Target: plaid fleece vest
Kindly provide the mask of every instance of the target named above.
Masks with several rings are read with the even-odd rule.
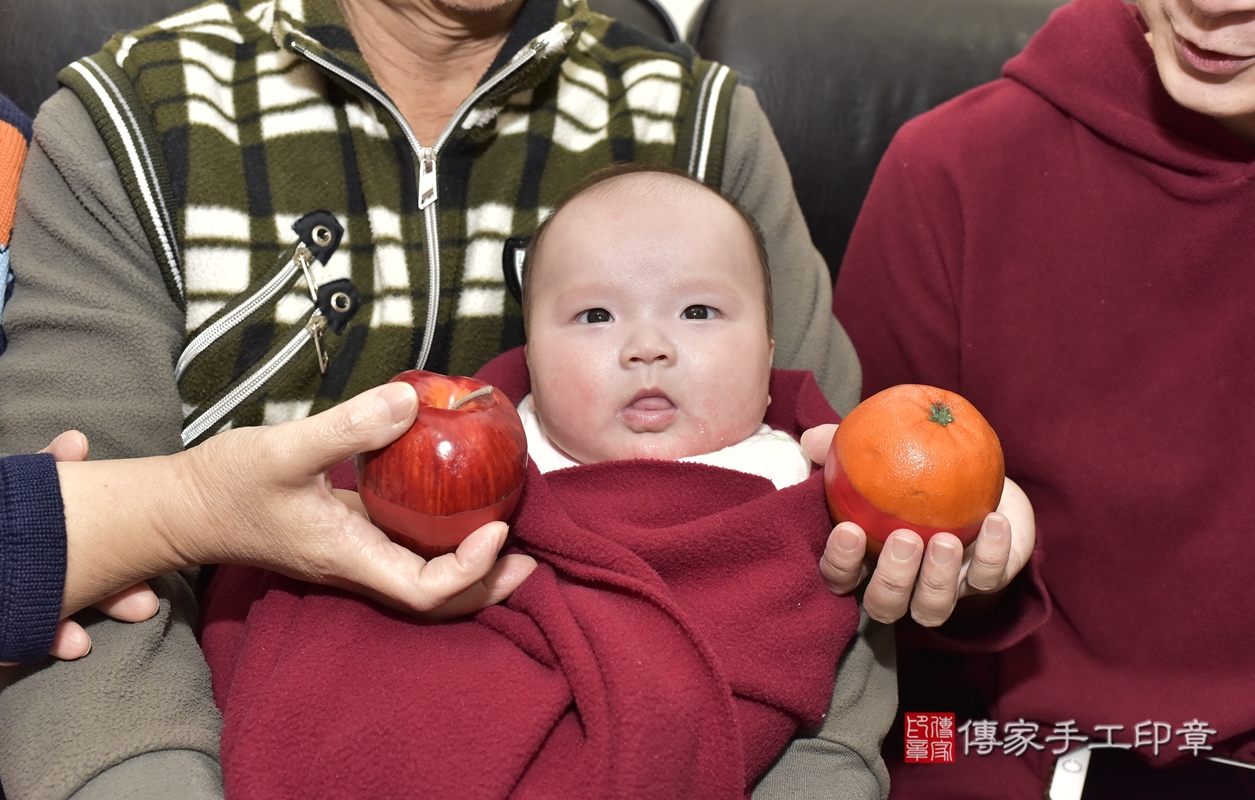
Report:
[[[216,0],[111,41],[102,52],[69,65],[58,78],[81,98],[106,142],[163,271],[171,298],[185,311],[187,339],[174,370],[185,409],[183,441],[187,447],[226,427],[274,423],[309,415],[411,368],[470,375],[494,355],[523,342],[521,307],[508,285],[515,258],[509,240],[530,236],[555,203],[587,173],[619,161],[674,164],[719,187],[734,73],[588,10],[582,0],[527,0],[494,65],[435,142],[419,142],[391,100],[380,90],[333,0]]]

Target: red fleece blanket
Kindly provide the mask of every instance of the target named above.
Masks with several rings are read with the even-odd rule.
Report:
[[[511,528],[520,548],[536,557],[540,566],[506,603],[455,622],[425,624],[345,593],[245,567],[221,567],[206,599],[203,644],[224,718],[222,761],[228,797],[685,798],[742,798],[800,727],[818,725],[829,702],[837,659],[857,629],[858,613],[854,600],[834,597],[823,585],[816,565],[831,525],[823,499],[821,469],[803,483],[779,492],[764,478],[699,464],[631,461],[588,465],[541,475],[532,466]],[[772,377],[770,425],[793,433],[836,418],[809,373],[777,371]],[[513,350],[486,366],[479,374],[517,402],[529,388],[521,354]]]

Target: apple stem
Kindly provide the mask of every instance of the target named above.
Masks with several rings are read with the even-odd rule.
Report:
[[[492,394],[493,390],[491,386],[484,386],[458,399],[450,408],[454,410],[460,409],[464,405],[472,400]]]

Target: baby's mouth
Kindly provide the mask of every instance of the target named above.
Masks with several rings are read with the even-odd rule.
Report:
[[[621,412],[621,416],[627,427],[635,432],[660,432],[671,424],[679,411],[665,393],[655,389],[645,389],[637,393]]]

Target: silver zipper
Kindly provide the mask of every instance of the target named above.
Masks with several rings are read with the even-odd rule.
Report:
[[[429,355],[437,321],[440,286],[440,263],[437,218],[435,204],[438,199],[437,162],[440,150],[471,109],[481,98],[533,58],[543,49],[542,35],[514,55],[509,63],[495,75],[471,93],[461,104],[432,147],[426,148],[419,143],[409,124],[388,96],[300,44],[294,37],[290,40],[292,48],[309,60],[357,87],[370,96],[391,114],[404,133],[419,164],[419,207],[424,213],[429,258],[429,297],[423,344],[416,365],[416,369],[422,369]]]
[[[259,389],[294,358],[312,338],[316,340],[315,334],[310,330],[310,322],[304,327],[300,328],[290,341],[268,361],[200,416],[186,426],[182,433],[182,444],[186,447],[223,419],[240,404]],[[315,308],[315,313],[311,320],[312,324],[314,317],[321,317],[321,313]]]
[[[322,334],[329,324],[318,304],[318,285],[312,273],[313,256],[307,249],[303,255],[298,249],[296,258],[303,273],[311,299],[315,306],[312,314],[304,327],[309,333],[315,346],[320,375],[325,375],[329,357],[322,345]]]
[[[189,364],[214,341],[278,293],[297,271],[303,272],[315,305],[309,320],[280,351],[183,430],[182,440],[185,447],[217,424],[289,363],[310,340],[314,342],[320,370],[325,375],[328,357],[321,345],[321,335],[328,323],[316,303],[316,288],[311,273],[312,253],[302,244],[282,270],[254,295],[210,326],[185,347],[176,366],[176,380]],[[439,151],[476,102],[530,60],[545,47],[544,41],[535,40],[516,54],[506,66],[463,101],[433,147],[425,148],[418,141],[409,124],[386,95],[294,41],[291,46],[306,58],[361,89],[386,108],[401,128],[419,162],[419,185],[420,209],[424,211],[429,257],[429,299],[424,341],[417,364],[421,369],[429,355],[438,313],[440,278],[438,223],[436,204],[438,197],[437,163]]]
[[[433,148],[420,147],[419,156],[419,170],[418,174],[419,186],[419,207],[424,210],[433,203],[437,196],[438,184],[436,170],[436,154]]]
[[[306,272],[307,281],[312,280],[308,271],[314,256],[305,244],[300,244],[289,262],[259,290],[196,336],[183,350],[176,364],[176,381],[180,380],[190,363],[218,339],[286,288],[287,283],[299,272]],[[311,294],[315,291],[311,282]]]

